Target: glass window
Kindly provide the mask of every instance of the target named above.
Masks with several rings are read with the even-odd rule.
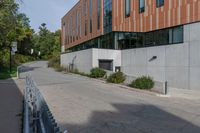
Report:
[[[85,37],[87,34],[87,20],[85,20]]]
[[[169,43],[169,30],[167,29],[163,30],[160,30],[155,32],[154,36],[155,40],[155,44],[158,45],[170,44]]]
[[[143,13],[145,10],[145,0],[139,0],[139,13]]]
[[[85,23],[84,27],[85,33],[85,37],[87,34],[87,1],[85,0],[84,8],[85,12],[84,11],[85,15]]]
[[[97,38],[90,40],[79,45],[75,46],[71,48],[70,49],[74,51],[92,48],[96,48],[113,49],[123,49],[138,48],[152,46],[166,45],[170,44],[183,43],[183,26],[181,26],[177,27],[168,29],[164,29],[150,32],[142,33],[121,32],[112,32]],[[71,34],[74,35],[75,31]]]
[[[159,7],[164,6],[164,0],[156,0],[156,7]]]
[[[84,9],[85,17],[87,14],[87,1],[85,0]]]
[[[108,33],[112,31],[112,0],[104,0],[104,34]]]
[[[182,43],[183,41],[183,27],[181,26],[182,27],[177,27],[173,29],[173,43]]]
[[[97,28],[99,31],[100,27],[100,23],[101,19],[100,21],[101,9],[101,0],[98,0],[98,14],[97,12],[98,17],[97,20],[98,18],[97,23]]]
[[[90,33],[92,33],[92,12],[93,8],[92,3],[93,5],[92,0],[90,0]]]
[[[80,28],[79,26],[80,30],[79,33],[79,37],[83,36],[82,35],[82,14],[80,12]]]
[[[78,36],[78,26],[79,16],[79,12],[77,10],[76,17],[76,33]]]
[[[125,17],[129,17],[130,15],[130,0],[125,0]]]
[[[172,44],[173,42],[173,29],[169,29],[169,44]]]
[[[72,30],[73,22],[73,17],[71,15],[70,20],[70,42],[72,42],[73,33],[72,35],[73,32]]]
[[[155,45],[155,41],[154,36],[155,32],[147,32],[149,33],[145,33],[145,46],[151,46]]]

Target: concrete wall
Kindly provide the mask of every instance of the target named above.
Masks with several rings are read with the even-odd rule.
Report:
[[[61,65],[67,67],[71,64],[72,64],[73,58],[74,60],[74,67],[78,69],[79,71],[89,73],[90,71],[91,68],[92,70],[92,49],[87,49],[89,50],[84,50],[70,53],[62,54],[61,57]]]
[[[121,66],[123,72],[129,77],[137,77],[145,75],[148,75],[154,78],[155,81],[162,82],[168,81],[169,88],[178,88],[190,90],[200,90],[200,30],[200,23],[192,23],[194,24],[184,25],[184,43],[180,44],[169,45],[152,47],[142,48],[123,50],[122,51],[118,50],[96,49],[90,49],[61,55],[61,64],[67,66],[72,63],[73,58],[76,57],[74,63],[76,68],[83,72],[89,73],[91,68],[98,67],[98,59],[106,59],[113,60],[113,71],[116,66]],[[153,56],[157,56],[157,59],[150,61]]]
[[[81,72],[89,73],[91,69],[95,67],[99,67],[99,60],[113,60],[113,71],[116,65],[117,66],[121,66],[121,51],[119,50],[100,49],[99,49],[86,49],[88,50],[84,50],[70,53],[62,54],[61,57],[61,65],[64,66],[68,67],[71,63],[72,65],[73,58],[74,60],[74,67],[78,69]]]
[[[193,23],[195,24],[185,25],[184,28],[184,43],[182,44],[171,45],[151,47],[146,48],[132,49],[122,51],[122,71],[127,75],[138,77],[138,76],[147,75],[151,76],[157,81],[163,82],[168,81],[170,87],[175,88],[189,89],[196,90],[200,90],[200,36],[199,38],[200,32],[200,23]],[[157,59],[149,61],[153,56],[157,56]]]
[[[99,65],[98,60],[113,60],[113,71],[114,71],[116,66],[121,66],[121,50],[117,50],[101,49],[93,49],[93,67],[98,67]]]

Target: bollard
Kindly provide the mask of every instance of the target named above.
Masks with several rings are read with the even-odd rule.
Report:
[[[168,82],[166,80],[165,85],[165,95],[169,94],[168,93]]]
[[[18,65],[17,70],[17,79],[20,79],[20,71],[19,73],[20,69],[19,71],[20,67]]]

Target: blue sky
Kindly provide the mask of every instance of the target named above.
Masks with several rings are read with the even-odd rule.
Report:
[[[61,22],[61,18],[79,1],[77,0],[23,0],[23,3],[20,3],[20,12],[24,13],[29,17],[31,22],[30,23],[32,28],[37,32],[38,31],[38,27],[42,24],[40,23],[45,23],[47,24],[47,28],[51,30],[52,31],[56,31],[54,30],[60,29]]]

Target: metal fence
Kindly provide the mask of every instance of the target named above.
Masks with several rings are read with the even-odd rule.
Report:
[[[30,75],[26,76],[26,86],[24,92],[24,106],[23,129],[23,133],[61,133],[61,132],[58,126],[43,97],[38,88],[31,75],[29,74]]]

